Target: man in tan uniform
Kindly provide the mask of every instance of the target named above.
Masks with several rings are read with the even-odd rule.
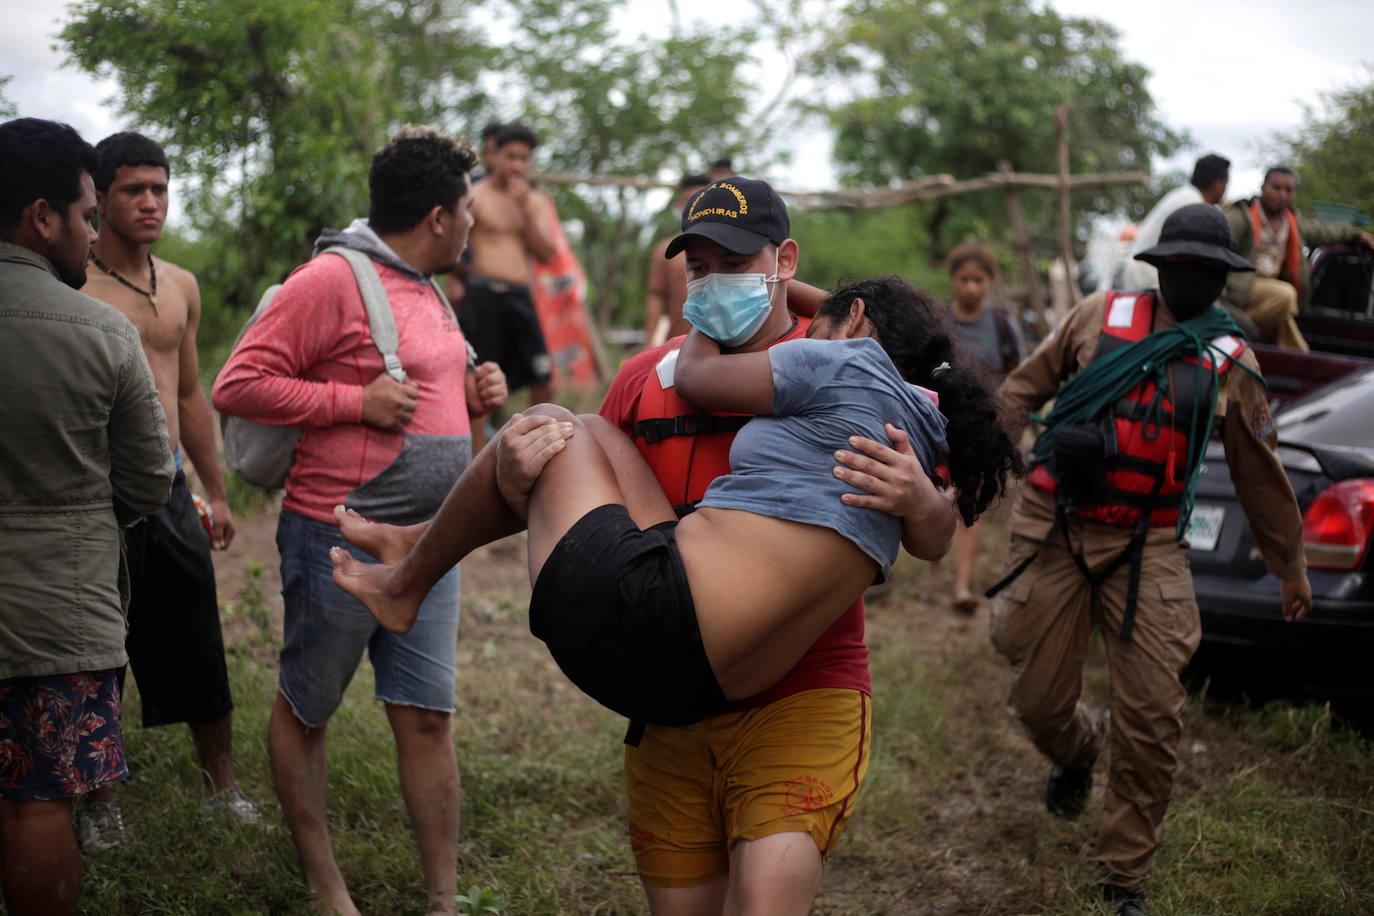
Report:
[[[1096,855],[1106,869],[1100,893],[1124,915],[1145,913],[1143,887],[1170,797],[1185,694],[1178,676],[1200,642],[1200,624],[1184,544],[1176,533],[1178,499],[1173,514],[1151,508],[1144,516],[1154,527],[1105,523],[1091,518],[1100,507],[1084,503],[1056,522],[1056,479],[1043,465],[1033,472],[1013,511],[1009,570],[1033,560],[995,597],[991,640],[1017,672],[1007,703],[1038,749],[1053,761],[1045,802],[1050,812],[1073,818],[1084,811],[1092,783],[1092,767],[1104,743],[1110,747],[1109,773]],[[1145,296],[1099,293],[1089,297],[1006,380],[1002,392],[1010,408],[1023,412],[1037,409],[1114,343],[1105,332],[1137,315],[1143,333],[1158,332],[1212,308],[1230,269],[1249,269],[1235,252],[1226,219],[1212,206],[1195,203],[1178,211],[1166,221],[1159,244],[1139,256],[1159,268],[1161,295],[1153,299],[1153,315],[1133,311]],[[1284,617],[1304,617],[1312,605],[1302,545],[1302,522],[1291,487],[1273,448],[1276,439],[1265,398],[1254,353],[1243,348],[1220,380],[1215,410],[1233,481],[1268,570],[1280,580]],[[1093,625],[1101,628],[1111,675],[1110,724],[1081,701],[1082,673]],[[1135,602],[1128,600],[1133,563],[1114,564],[1125,555],[1137,529],[1141,534]],[[1192,467],[1186,455],[1199,455],[1205,446],[1195,442],[1169,476],[1185,482]],[[1174,382],[1196,367],[1180,360],[1168,369]],[[1065,471],[1057,482],[1061,496],[1071,475]],[[1193,404],[1205,421],[1207,403]],[[1163,503],[1157,484],[1150,503]],[[1175,403],[1174,417],[1187,408]]]

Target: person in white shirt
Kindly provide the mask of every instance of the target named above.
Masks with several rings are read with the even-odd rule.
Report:
[[[1190,204],[1205,203],[1216,205],[1222,200],[1229,182],[1229,160],[1217,154],[1208,154],[1197,160],[1189,184],[1175,189],[1164,196],[1153,208],[1138,227],[1137,234],[1123,269],[1122,282],[1115,286],[1120,289],[1158,289],[1158,276],[1155,268],[1144,262],[1135,259],[1135,255],[1157,245],[1163,223],[1175,211]]]

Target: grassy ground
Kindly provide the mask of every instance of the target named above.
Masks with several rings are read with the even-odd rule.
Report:
[[[1046,816],[1039,800],[1046,769],[1002,709],[1010,675],[988,646],[986,609],[971,619],[948,610],[948,588],[938,571],[908,560],[869,609],[876,717],[873,764],[857,813],[828,867],[817,914],[1092,913],[1094,816],[1067,824]],[[642,896],[624,836],[619,757],[623,724],[570,687],[526,628],[527,590],[520,542],[491,547],[466,563],[455,735],[465,781],[460,886],[480,888],[478,912],[517,914],[643,913]],[[1187,708],[1181,772],[1151,893],[1158,914],[1353,914],[1374,911],[1374,747],[1322,707],[1274,704],[1258,710],[1201,695]],[[122,794],[129,839],[123,848],[87,859],[81,911],[92,914],[308,913],[295,857],[270,788],[264,741],[280,629],[271,512],[245,516],[237,546],[218,558],[236,707],[239,777],[271,823],[266,830],[238,828],[201,809],[204,793],[185,729],[138,729],[136,694],[129,697],[129,757],[135,776]],[[364,664],[330,728],[330,813],[340,865],[365,913],[421,913],[422,883],[396,781],[391,740]],[[1099,653],[1087,674],[1089,695],[1102,696],[1106,674]],[[993,530],[985,559],[995,563],[1002,535]]]

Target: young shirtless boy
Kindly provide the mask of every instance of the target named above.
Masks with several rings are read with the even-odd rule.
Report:
[[[146,727],[186,721],[217,806],[245,822],[257,822],[260,813],[237,785],[232,760],[231,702],[210,548],[225,550],[234,538],[235,526],[218,460],[210,408],[200,384],[196,337],[201,309],[197,280],[190,272],[150,254],[167,217],[169,166],[161,147],[137,133],[123,131],[97,144],[98,167],[95,176],[101,230],[82,291],[117,308],[137,326],[166,417],[170,446],[177,458],[177,474],[167,506],[125,533],[131,585],[127,649],[142,701],[142,723]],[[116,845],[123,837],[122,819],[109,788],[91,794],[79,817],[79,836],[88,851]],[[212,515],[212,535],[207,537],[181,471],[182,446],[206,492]]]
[[[470,239],[471,263],[459,314],[462,330],[482,360],[494,360],[505,373],[510,393],[529,386],[532,404],[552,400],[551,363],[530,290],[534,261],[549,259],[555,250],[548,229],[550,201],[540,192],[534,190],[526,177],[537,138],[529,128],[513,123],[498,131],[488,177],[474,186],[472,211],[474,222]]]

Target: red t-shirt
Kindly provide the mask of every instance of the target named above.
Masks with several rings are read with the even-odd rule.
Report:
[[[836,620],[787,674],[777,684],[760,694],[738,703],[737,707],[761,706],[805,690],[828,688],[854,689],[870,695],[869,653],[864,638],[863,602],[861,597]],[[660,347],[645,351],[629,359],[612,382],[599,413],[632,437],[644,387],[662,356],[681,346],[682,338],[677,338]],[[794,330],[779,341],[804,335],[808,321],[801,318]],[[660,484],[667,489],[671,487],[660,478]],[[728,473],[728,467],[723,467],[719,474]]]

